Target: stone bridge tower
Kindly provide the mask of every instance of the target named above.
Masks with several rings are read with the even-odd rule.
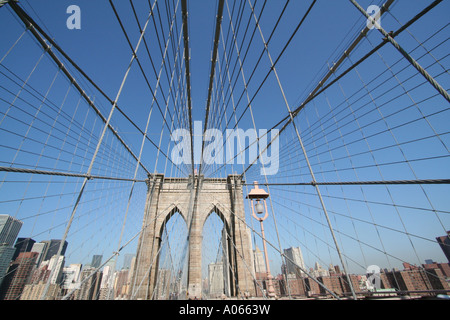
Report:
[[[203,225],[210,214],[216,213],[223,221],[227,236],[227,241],[224,247],[224,258],[229,262],[229,279],[227,279],[231,296],[255,295],[253,256],[251,244],[250,231],[245,223],[245,216],[243,192],[242,187],[243,181],[239,175],[230,175],[226,178],[204,178],[198,175],[187,178],[167,178],[160,174],[154,174],[149,177],[147,199],[143,224],[145,229],[140,236],[132,285],[132,293],[135,293],[134,299],[152,299],[153,294],[157,280],[159,259],[158,255],[165,226],[169,219],[177,212],[182,216],[187,225],[189,246],[188,260],[188,296],[200,298],[202,293],[202,253]]]

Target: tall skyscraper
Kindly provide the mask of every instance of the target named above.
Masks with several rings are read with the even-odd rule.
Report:
[[[124,254],[123,263],[122,269],[130,269],[132,261],[135,256],[135,254],[126,253],[128,254]]]
[[[50,260],[52,256],[57,254],[60,246],[61,240],[51,239],[53,240],[46,241],[42,241],[43,243],[47,243],[47,245],[45,249],[44,248],[43,256],[41,260],[44,261]],[[67,241],[65,241],[60,255],[64,255],[68,245]]]
[[[20,221],[8,215],[0,215],[0,286],[1,286],[6,275],[11,262],[14,258],[16,250],[13,246],[14,242],[15,242],[20,230],[23,223]]]
[[[209,293],[211,298],[217,298],[221,297],[224,292],[224,279],[223,274],[224,276],[223,268],[223,264],[224,263],[221,262],[217,263],[212,263],[208,265],[208,273]]]
[[[48,270],[52,270],[53,274],[50,280],[50,283],[55,284],[61,284],[62,280],[62,274],[64,265],[65,257],[61,255],[61,256],[54,255],[49,261],[48,266]]]
[[[8,246],[4,244],[0,244],[0,287],[1,287],[3,280],[6,275],[14,254],[16,250],[15,248]]]
[[[31,252],[31,250],[35,242],[36,241],[30,238],[18,238],[15,244],[16,251],[13,257],[13,261],[20,253],[25,252]]]
[[[0,215],[0,244],[5,244],[11,248],[14,244],[18,235],[20,230],[23,223],[20,221],[8,215]]]
[[[91,267],[95,268],[99,268],[101,264],[103,256],[101,255],[93,255],[91,265]]]
[[[254,256],[255,272],[258,273],[267,273],[264,256],[263,252],[256,246],[256,248],[254,251]]]
[[[46,242],[40,242],[34,244],[31,250],[31,252],[37,252],[38,254],[38,256],[36,260],[36,266],[39,266],[40,264],[43,260],[44,254],[48,245],[48,243]]]
[[[303,258],[301,250],[299,247],[290,247],[292,248],[284,249],[284,253],[287,257],[286,262],[287,273],[290,274],[294,274],[298,276],[299,276],[303,273],[301,269],[305,270],[306,269]]]
[[[100,291],[99,300],[113,300],[114,288],[115,273],[112,266],[108,265],[107,264],[104,268],[103,266],[102,275],[102,279],[100,285]]]

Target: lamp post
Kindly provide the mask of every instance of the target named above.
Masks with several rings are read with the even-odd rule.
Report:
[[[252,215],[256,220],[260,222],[262,240],[263,242],[263,248],[264,252],[268,283],[267,288],[268,295],[271,299],[275,297],[275,292],[272,281],[266,243],[263,222],[268,216],[268,212],[267,208],[266,199],[270,195],[264,190],[259,188],[258,184],[255,180],[254,187],[247,196],[247,199],[251,199]]]

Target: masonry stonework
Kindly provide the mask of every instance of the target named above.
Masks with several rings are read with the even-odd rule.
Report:
[[[175,213],[179,213],[186,223],[188,231],[189,251],[188,282],[187,287],[189,298],[200,298],[202,293],[202,254],[203,226],[210,214],[217,214],[224,223],[227,233],[227,240],[224,258],[228,260],[230,268],[228,283],[230,284],[230,296],[255,295],[255,288],[253,280],[252,248],[250,238],[250,232],[245,222],[244,200],[242,187],[243,181],[239,175],[230,175],[226,178],[219,179],[207,178],[197,175],[186,178],[168,178],[161,174],[155,174],[150,176],[147,183],[148,189],[145,212],[143,223],[144,230],[140,236],[137,253],[137,258],[133,282],[135,299],[152,299],[157,280],[158,268],[158,254],[161,247],[161,240],[165,225]]]

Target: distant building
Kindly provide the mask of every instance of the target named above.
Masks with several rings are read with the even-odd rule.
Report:
[[[317,262],[316,261],[314,269],[310,269],[310,271],[311,275],[315,277],[315,278],[320,277],[329,276],[330,274],[328,270],[324,268]]]
[[[47,285],[46,283],[41,283],[37,284],[27,284],[24,289],[21,296],[20,295],[20,300],[41,300],[42,296]],[[57,284],[50,284],[47,291],[45,296],[45,300],[56,300],[61,298],[61,287]]]
[[[33,248],[32,246],[31,252],[37,252],[38,254],[38,256],[36,260],[36,267],[37,265],[38,267],[43,260],[44,254],[48,245],[48,243],[46,242],[40,242],[38,243],[34,243]]]
[[[15,260],[20,253],[25,252],[31,252],[31,250],[33,246],[36,241],[30,238],[18,238],[16,242],[14,248],[15,246],[16,251],[13,257],[13,260]]]
[[[102,272],[96,272],[95,269],[96,268],[88,267],[81,271],[80,280],[80,284],[79,288],[73,295],[73,300],[98,300],[100,292],[100,287],[102,275]]]
[[[165,300],[169,299],[169,296],[172,288],[171,285],[173,278],[171,271],[172,270],[166,269],[159,269],[158,272],[158,276],[157,285],[155,289],[154,296],[150,298],[152,299],[161,300]]]
[[[447,231],[447,235],[445,236],[437,237],[436,239],[439,244],[449,263],[450,263],[450,231]]]
[[[42,241],[43,243],[47,243],[47,245],[44,250],[42,254],[43,256],[41,260],[42,261],[50,260],[53,256],[57,254],[61,243],[61,240],[51,239],[53,240]],[[67,241],[65,241],[62,248],[60,255],[64,255],[68,245]]]
[[[208,265],[208,272],[209,296],[212,298],[219,298],[223,295],[225,291],[224,282],[224,275],[223,264],[224,263],[221,262],[217,263],[212,263]]]
[[[91,267],[95,268],[99,268],[101,265],[103,256],[101,255],[94,255],[92,258]]]
[[[38,254],[33,252],[26,252],[20,254],[13,262],[8,270],[7,276],[5,277],[0,290],[0,299],[9,300],[18,300],[20,297],[25,286],[28,282],[35,266],[35,261]]]
[[[47,283],[48,280],[51,272],[48,267],[48,262],[46,262],[46,263],[35,269],[33,273],[29,282],[29,284],[36,284],[43,283]]]
[[[14,244],[21,228],[23,223],[23,222],[12,217],[8,215],[0,215],[0,244],[4,244],[7,246],[12,247]]]
[[[286,272],[289,274],[294,274],[298,277],[299,277],[305,272],[301,271],[306,269],[301,250],[299,247],[290,247],[292,248],[285,249],[283,250],[286,257],[285,261],[286,265]]]
[[[38,284],[38,283],[50,281],[51,284],[56,284],[60,285],[63,281],[64,256],[58,256],[54,255],[51,259],[47,261],[43,261],[34,271],[32,275],[30,280],[30,284]],[[51,274],[53,270],[53,274]]]
[[[47,284],[52,270],[49,269],[49,261],[47,261],[34,271],[28,284],[26,284],[22,293],[19,300],[38,300],[42,299],[45,291],[45,300],[55,300],[61,298],[61,287],[59,284],[51,283]]]
[[[441,270],[438,268],[421,268],[413,266],[412,268],[405,269],[402,271],[394,270],[380,274],[381,278],[381,283],[382,289],[388,289],[392,288],[398,291],[416,291],[411,293],[411,295],[427,295],[426,291],[437,290],[450,289]]]
[[[342,285],[342,277],[333,275],[331,276],[322,276],[317,278],[324,286],[338,296],[340,296],[344,293],[344,289]],[[321,286],[320,288],[322,296],[323,295],[327,295],[330,293],[329,292],[325,290],[325,288]]]
[[[68,266],[63,268],[62,285],[62,289],[67,291],[68,294],[68,292],[79,288],[79,278],[81,273],[82,265],[80,264],[71,264]]]
[[[291,296],[307,296],[306,279],[304,278],[300,278],[292,277],[291,278],[289,274],[288,275],[287,281],[285,275],[283,275],[283,279],[281,284],[280,282],[280,291],[281,289],[280,295],[286,296],[290,295]]]
[[[113,297],[114,293],[114,282],[115,274],[113,269],[112,266],[107,265],[103,268],[102,273],[102,280],[100,286],[100,291],[99,300],[111,300],[115,297]]]
[[[61,284],[62,282],[62,274],[64,265],[65,257],[61,255],[61,256],[54,255],[49,261],[48,264],[48,268],[52,273],[53,271],[53,275],[51,276],[50,283],[55,284]]]
[[[130,279],[131,281],[130,275],[132,274],[131,269],[121,269],[123,270],[119,271],[115,274],[114,285],[114,299],[125,299],[129,298],[130,290]]]
[[[321,287],[318,282],[314,281],[312,278],[308,277],[306,278],[304,278],[305,284],[306,295],[309,297],[320,295],[321,289]]]
[[[255,273],[267,273],[264,256],[263,252],[262,252],[257,246],[255,250],[253,250],[255,269]]]
[[[422,267],[427,270],[434,269],[440,269],[444,277],[449,278],[450,278],[450,264],[448,263],[430,263],[428,264],[423,264]]]
[[[129,269],[131,268],[131,264],[136,255],[135,254],[131,254],[127,253],[129,254],[124,254],[123,263],[122,269]]]
[[[5,244],[0,244],[0,287],[1,287],[3,280],[6,275],[16,249]]]
[[[20,221],[8,215],[0,215],[0,288],[3,282],[3,281],[7,275],[8,269],[11,263],[17,256],[15,256],[16,248],[13,247],[14,242],[15,242],[23,223]]]

